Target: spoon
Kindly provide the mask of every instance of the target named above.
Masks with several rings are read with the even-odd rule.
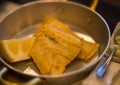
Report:
[[[111,40],[110,49],[111,47],[110,51],[111,49],[111,52],[107,60],[99,67],[98,68],[96,72],[96,75],[99,77],[104,77],[105,73],[107,70],[111,60],[113,59],[113,61],[118,62],[120,62],[120,58],[114,56],[113,58],[113,56],[116,51],[116,50],[113,46],[115,43],[116,45],[116,39],[115,41],[116,36],[120,35],[120,22],[119,22],[116,27],[112,35]]]

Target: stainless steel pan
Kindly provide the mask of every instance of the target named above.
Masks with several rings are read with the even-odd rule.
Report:
[[[105,53],[107,50],[109,45],[110,39],[110,31],[108,26],[105,20],[96,12],[88,7],[85,6],[77,3],[68,1],[69,2],[46,2],[37,1],[30,3],[26,4],[15,10],[10,13],[0,21],[0,40],[5,39],[18,38],[22,37],[27,36],[33,33],[42,21],[46,18],[51,16],[57,18],[57,19],[62,21],[70,26],[71,29],[81,36],[90,41],[99,43],[100,46],[97,55],[88,62],[87,63],[83,62],[80,60],[76,60],[69,65],[68,66],[66,69],[66,71],[61,75],[52,76],[46,75],[41,75],[39,71],[37,69],[32,59],[25,61],[18,62],[16,63],[12,63],[12,64],[8,62],[3,58],[5,56],[0,56],[0,59],[3,64],[9,68],[21,74],[35,77],[45,79],[45,80],[47,83],[47,85],[68,85],[73,83],[81,79],[85,76],[85,74],[91,71],[99,61]]]

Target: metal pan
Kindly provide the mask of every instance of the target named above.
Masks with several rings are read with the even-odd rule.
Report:
[[[39,78],[43,78],[46,80],[47,84],[52,85],[68,85],[73,83],[81,79],[89,72],[93,69],[105,53],[107,50],[109,45],[110,39],[110,31],[108,26],[106,22],[98,13],[83,5],[73,2],[67,1],[69,2],[48,2],[34,1],[36,2],[29,3],[24,5],[10,13],[0,21],[0,39],[7,39],[24,37],[29,35],[32,34],[43,20],[48,17],[54,17],[69,25],[71,29],[77,33],[79,35],[90,41],[99,43],[100,46],[99,49],[98,53],[90,61],[86,63],[81,61],[82,60],[76,60],[69,65],[68,66],[63,74],[54,76],[45,75],[41,75],[39,71],[37,69],[32,59],[25,61],[18,62],[16,63],[12,63],[12,64],[8,62],[4,59],[4,56],[0,56],[0,58],[1,62],[9,68],[21,74],[22,74]]]

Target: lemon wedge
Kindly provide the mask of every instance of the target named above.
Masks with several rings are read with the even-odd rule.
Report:
[[[23,38],[17,39],[3,40],[0,41],[0,52],[8,61],[12,63],[15,62],[24,60],[29,59],[30,59],[29,52],[35,40],[35,37],[30,37],[28,38]]]

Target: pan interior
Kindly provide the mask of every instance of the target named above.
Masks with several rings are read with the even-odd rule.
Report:
[[[40,72],[37,68],[35,64],[32,59],[27,60],[23,61],[22,61],[10,64],[11,63],[8,63],[14,67],[14,68],[22,73],[23,73],[35,76],[40,76],[41,73]],[[79,69],[79,70],[86,67],[87,66],[93,64],[98,58],[98,54],[100,53],[96,53],[96,54],[92,59],[87,62],[83,62],[83,61],[79,59],[75,59],[73,62],[68,65],[64,73],[63,74],[74,71]],[[25,30],[22,30],[15,34],[12,38],[17,38],[28,37],[32,36],[32,35],[36,29],[40,26],[40,23],[39,23],[24,29]],[[94,42],[96,41],[93,39],[91,35],[81,28],[79,28],[73,25],[69,24],[68,24],[73,31],[78,35],[89,41]]]

